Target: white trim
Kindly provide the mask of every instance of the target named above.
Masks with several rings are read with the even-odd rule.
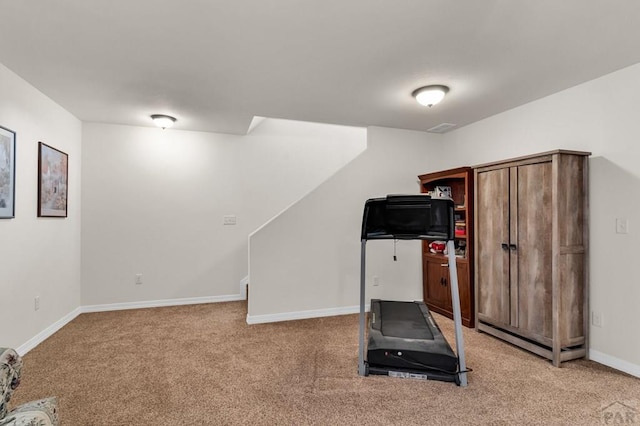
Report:
[[[640,366],[598,351],[589,348],[589,359],[599,363],[640,378]]]
[[[82,308],[78,307],[34,336],[22,345],[16,348],[16,352],[22,356],[23,356],[48,338],[82,313]]]
[[[169,299],[146,301],[93,305],[86,305],[81,308],[83,313],[136,309],[173,306],[212,303],[235,301],[239,301],[244,300],[240,294],[235,295],[212,296],[174,299]]]
[[[246,134],[248,135],[253,132],[253,130],[259,126],[263,121],[267,119],[266,117],[258,116],[254,116],[252,119]]]
[[[255,324],[276,322],[315,318],[359,313],[360,308],[357,304],[356,306],[351,306],[335,308],[331,308],[312,310],[271,314],[255,315],[247,315],[246,320],[247,324]],[[366,305],[364,310],[369,311],[370,309],[370,305]]]

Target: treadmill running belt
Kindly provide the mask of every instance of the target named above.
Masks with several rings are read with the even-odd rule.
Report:
[[[423,302],[412,302],[386,301],[378,299],[371,299],[371,317],[367,355],[367,360],[371,374],[378,374],[392,370],[420,372],[439,375],[438,380],[457,380],[458,361],[457,357],[451,348]]]
[[[381,333],[385,336],[391,336],[399,338],[414,339],[433,340],[434,336],[430,329],[420,308],[416,303],[410,302],[380,301],[380,316],[385,320],[381,322]]]

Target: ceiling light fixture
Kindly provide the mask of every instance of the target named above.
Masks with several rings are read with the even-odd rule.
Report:
[[[417,102],[425,106],[431,107],[439,103],[443,99],[445,95],[449,90],[448,86],[440,85],[429,85],[416,89],[411,95],[416,98]]]
[[[157,114],[153,114],[155,115],[151,115],[151,117],[157,127],[164,129],[171,127],[176,122],[176,118],[167,115]]]

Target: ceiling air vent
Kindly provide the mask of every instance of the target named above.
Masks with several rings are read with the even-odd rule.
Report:
[[[442,123],[440,124],[435,126],[427,130],[427,132],[434,133],[445,133],[456,126],[456,124],[448,123]]]

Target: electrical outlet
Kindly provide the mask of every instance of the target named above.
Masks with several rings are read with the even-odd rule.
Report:
[[[142,278],[142,273],[141,275],[140,273],[135,275],[135,284],[137,285],[141,285],[143,283]]]
[[[40,309],[40,297],[38,296],[36,296],[34,300],[34,310],[37,311]]]
[[[596,327],[602,327],[603,325],[603,318],[601,313],[594,311],[592,311],[592,325]]]
[[[379,278],[377,275],[375,276],[373,276],[373,286],[378,286],[380,285]]]
[[[616,218],[616,233],[621,234],[628,234],[629,232],[629,228],[628,219],[624,218]]]
[[[224,216],[223,217],[223,224],[226,225],[236,225],[236,216],[234,215],[226,215]]]

